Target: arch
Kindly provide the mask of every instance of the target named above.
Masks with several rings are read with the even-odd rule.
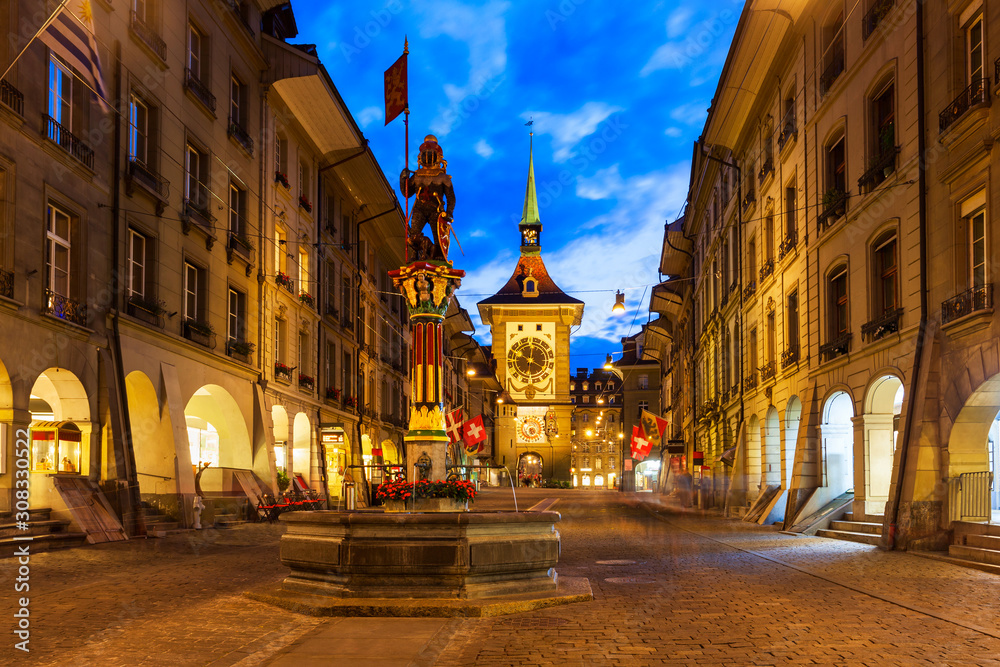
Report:
[[[312,478],[311,473],[312,429],[309,417],[304,412],[300,412],[295,415],[292,425],[291,456],[291,466],[292,474],[301,474],[310,485]]]
[[[242,411],[232,395],[221,386],[208,384],[195,391],[185,406],[184,413],[192,464],[197,465],[199,461],[210,463],[210,469],[203,474],[200,484],[203,493],[222,495],[234,493],[242,495],[242,490],[234,486],[228,475],[222,473],[222,468],[252,470],[252,447],[248,429]]]
[[[597,474],[594,479],[594,484],[595,488],[604,488],[604,479],[601,474]]]
[[[73,372],[63,368],[53,367],[42,372],[37,378],[31,389],[31,398],[44,400],[52,408],[52,421],[66,421],[90,423],[90,406],[86,391],[83,385]]]
[[[763,476],[763,485],[780,485],[782,481],[781,474],[782,464],[781,460],[780,427],[777,409],[772,405],[768,408],[762,430],[763,434],[762,458]]]
[[[172,424],[168,414],[161,415],[160,405],[155,387],[147,375],[140,371],[132,371],[124,378],[132,438],[136,445],[133,449],[141,494],[159,494],[175,492],[177,488],[176,448]]]
[[[968,472],[992,471],[995,479],[1000,479],[1000,417],[1000,373],[986,380],[970,394],[956,417],[949,436],[948,445],[948,476],[952,478]],[[994,481],[991,505],[994,510],[1000,510],[1000,494],[997,489],[999,485]]]
[[[90,442],[92,429],[89,400],[83,385],[73,372],[63,368],[51,367],[39,374],[32,386],[29,397],[29,407],[32,423],[30,457],[30,467],[32,471],[45,473],[68,472],[87,475],[90,470]],[[32,500],[37,496],[33,490]],[[57,427],[52,422],[63,424]]]
[[[847,391],[840,389],[829,395],[823,405],[823,421],[820,428],[825,456],[825,486],[829,488],[832,496],[835,497],[847,492],[853,492],[854,486],[853,453],[853,427],[854,407],[853,400]]]
[[[591,478],[589,474],[585,474],[582,478],[582,486],[585,487],[589,488],[591,485]]]
[[[276,468],[283,471],[287,470],[290,466],[289,456],[290,452],[288,445],[290,437],[288,415],[286,409],[281,405],[273,405],[271,409],[273,442]]]
[[[802,407],[801,400],[796,396],[792,396],[788,401],[785,411],[784,438],[784,453],[782,458],[783,470],[783,482],[786,488],[791,488],[791,484],[795,457],[795,451],[800,424]]]
[[[524,452],[518,457],[517,470],[518,479],[521,480],[536,475],[538,480],[541,479],[543,468],[543,458],[539,453],[532,451]],[[585,458],[584,467],[588,467],[588,463]],[[589,485],[589,476],[586,476],[587,482]]]
[[[755,413],[749,418],[746,436],[746,452],[747,488],[748,500],[752,503],[758,496],[763,483],[762,472],[762,454],[760,432],[760,419]]]
[[[1,359],[0,361],[0,420],[7,421],[11,421],[12,417],[10,412],[13,406],[13,390],[9,374]]]
[[[879,376],[869,385],[864,401],[863,433],[864,443],[865,509],[866,515],[879,515],[884,513],[885,505],[888,499],[895,449],[898,436],[898,418],[901,412],[904,389],[903,383],[896,374],[885,374]]]

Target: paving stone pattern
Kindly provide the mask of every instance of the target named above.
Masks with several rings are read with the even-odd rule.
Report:
[[[32,654],[17,655],[8,629],[17,595],[13,590],[16,561],[0,558],[0,613],[8,646],[0,645],[0,664],[75,665],[323,665],[408,664],[417,666],[518,665],[766,665],[789,664],[858,665],[1000,665],[1000,576],[854,543],[781,535],[773,529],[659,505],[652,495],[538,489],[517,494],[522,509],[552,496],[560,499],[552,508],[562,514],[560,575],[589,577],[596,600],[508,617],[480,619],[316,619],[249,601],[240,592],[285,576],[277,557],[280,526],[254,525],[40,554],[31,558]],[[489,490],[476,501],[477,510],[511,507],[510,491]]]

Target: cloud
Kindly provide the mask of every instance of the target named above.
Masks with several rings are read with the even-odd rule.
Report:
[[[469,234],[469,238],[483,238],[488,235],[486,231],[482,229],[473,229]]]
[[[590,200],[602,200],[615,196],[622,190],[623,182],[619,172],[619,165],[616,164],[608,168],[598,171],[591,177],[577,177],[576,196]]]
[[[680,7],[671,13],[666,22],[667,35],[669,39],[675,39],[687,31],[694,16],[694,11],[689,7]]]
[[[463,84],[446,83],[443,88],[449,104],[439,109],[439,115],[430,124],[431,130],[440,137],[449,134],[459,121],[463,102],[471,97],[481,97],[492,93],[502,80],[507,64],[507,41],[504,15],[509,8],[509,2],[493,0],[481,6],[468,5],[456,0],[420,0],[415,3],[416,10],[424,16],[419,30],[422,37],[431,38],[443,36],[465,43],[469,51],[469,72],[467,81]]]
[[[566,114],[560,114],[543,111],[531,111],[520,114],[522,118],[535,120],[533,128],[536,134],[547,134],[551,136],[554,151],[553,160],[557,162],[565,162],[575,155],[574,148],[582,139],[594,133],[599,124],[613,114],[625,110],[621,107],[612,106],[603,102],[589,101],[576,111]]]
[[[668,127],[664,132],[665,135],[669,137],[676,138],[682,136],[682,129],[675,127]]]
[[[485,139],[481,138],[473,147],[474,151],[483,158],[488,159],[494,154],[494,150]]]
[[[369,106],[358,112],[356,117],[359,124],[362,128],[366,128],[370,124],[383,118],[383,109],[376,106]]]
[[[738,17],[735,12],[725,9],[708,17],[696,24],[691,24],[695,13],[689,8],[679,8],[672,13],[666,22],[667,41],[658,47],[640,71],[640,76],[645,77],[660,70],[682,70],[693,80],[704,82],[706,69],[714,74],[724,61],[728,52],[730,28]]]
[[[710,102],[697,100],[682,104],[674,108],[669,114],[670,118],[676,121],[692,126],[703,126],[707,118],[707,110]]]

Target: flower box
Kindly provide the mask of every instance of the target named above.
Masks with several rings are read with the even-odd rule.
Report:
[[[315,307],[315,299],[312,295],[307,292],[302,291],[304,292],[300,292],[299,297],[300,302],[310,307]]]
[[[306,210],[306,212],[311,213],[312,211],[312,204],[304,195],[300,195],[299,202],[299,206]]]
[[[290,189],[290,184],[287,175],[281,172],[276,171],[275,176],[275,182],[280,184],[286,188],[286,189]]]
[[[325,395],[328,400],[336,401],[340,401],[341,397],[341,390],[333,387],[328,387],[325,392]]]
[[[294,290],[292,278],[289,275],[279,271],[275,276],[275,281],[278,286],[283,287],[290,291]]]
[[[274,371],[276,379],[282,379],[287,382],[291,382],[291,377],[292,369],[281,362],[275,362],[274,367]]]
[[[311,389],[315,386],[315,381],[313,377],[306,375],[300,373],[298,377],[299,386],[305,388]]]
[[[242,358],[245,362],[249,363],[249,358],[253,353],[255,349],[255,344],[251,342],[240,341],[236,340],[231,340],[227,342],[227,354],[230,356]]]
[[[413,508],[415,499],[417,511],[466,511],[468,502],[474,500],[477,492],[473,482],[462,480],[437,481],[420,480],[416,482],[397,482],[380,485],[375,496],[387,505],[387,511],[411,511],[404,506]],[[388,509],[388,503],[398,503],[394,507],[399,509]],[[432,500],[449,501],[436,503],[427,502]]]
[[[347,407],[354,408],[357,406],[357,402],[356,398],[351,396],[344,397],[344,405]]]
[[[468,501],[460,501],[450,498],[417,498],[415,501],[411,499],[407,501],[399,500],[387,500],[384,504],[384,511],[389,513],[408,512],[414,511],[421,512],[463,512],[468,511]]]

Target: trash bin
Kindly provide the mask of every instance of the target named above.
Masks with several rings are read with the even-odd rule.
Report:
[[[348,511],[352,511],[356,510],[356,491],[354,482],[344,482],[344,493],[346,508]]]

